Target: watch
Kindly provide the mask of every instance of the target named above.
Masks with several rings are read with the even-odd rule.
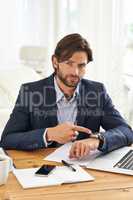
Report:
[[[102,133],[98,133],[97,135],[99,140],[99,144],[98,149],[100,150],[102,147],[104,143],[105,139],[104,135]]]
[[[100,150],[102,147],[104,143],[105,139],[104,135],[103,134],[99,132],[96,132],[92,134],[91,133],[90,138],[95,138],[99,140],[99,144],[98,149]]]

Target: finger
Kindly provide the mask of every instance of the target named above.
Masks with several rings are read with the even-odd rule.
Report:
[[[93,132],[89,129],[81,126],[74,125],[73,128],[74,131],[78,131],[83,132],[90,134]]]
[[[78,131],[73,131],[72,129],[71,133],[71,137],[76,137],[80,134],[79,133]]]
[[[89,145],[88,147],[87,144],[84,152],[84,156],[85,156],[89,155],[90,151]]]
[[[81,147],[82,143],[79,142],[79,144],[78,142],[75,148],[75,154],[76,158],[79,158],[81,154],[80,151],[81,153]]]
[[[71,158],[75,158],[75,143],[74,143],[71,148],[69,154],[70,159]]]
[[[79,132],[78,131],[74,131],[76,138],[79,134]]]
[[[79,132],[78,131],[74,131],[72,136],[71,140],[74,141],[76,140],[79,134]]]
[[[86,145],[85,144],[81,144],[80,157],[84,157],[85,149],[86,149]]]
[[[73,136],[71,139],[72,143],[73,142],[78,138],[75,136]]]

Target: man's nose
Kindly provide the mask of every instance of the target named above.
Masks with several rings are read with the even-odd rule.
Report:
[[[79,75],[79,71],[78,66],[76,63],[74,66],[73,64],[72,70],[73,71],[71,71],[73,75]]]

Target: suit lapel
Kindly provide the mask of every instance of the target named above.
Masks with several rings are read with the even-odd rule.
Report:
[[[56,98],[56,94],[54,84],[54,74],[53,74],[48,81],[47,85],[45,91],[46,89],[46,96],[45,103],[46,101],[45,109],[47,113],[48,118],[51,126],[53,126],[57,125],[58,121],[57,120],[57,109]]]
[[[84,91],[85,91],[83,86],[82,83],[82,81],[79,88],[79,93],[77,101],[77,109],[78,109],[76,121],[78,126],[79,125],[82,126],[85,118],[85,111],[86,107],[85,104],[85,100]]]

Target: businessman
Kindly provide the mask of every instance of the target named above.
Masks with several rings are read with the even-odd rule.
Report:
[[[72,147],[70,151],[70,158],[80,158],[88,154],[92,150],[98,149],[101,151],[106,153],[126,145],[131,145],[133,141],[133,133],[131,129],[113,105],[111,99],[107,93],[103,84],[98,82],[88,80],[83,78],[89,63],[93,60],[92,55],[92,51],[87,41],[79,34],[75,33],[66,36],[58,42],[52,57],[52,61],[54,72],[50,77],[39,81],[23,84],[20,90],[15,106],[3,132],[0,145],[6,149],[35,150],[40,148],[55,147],[73,140]],[[101,133],[99,131],[101,126],[105,131]]]

